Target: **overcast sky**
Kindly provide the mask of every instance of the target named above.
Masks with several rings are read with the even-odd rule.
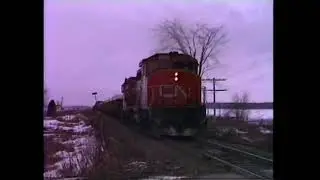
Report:
[[[249,91],[251,101],[273,101],[273,2],[269,0],[215,1],[193,1],[189,0],[181,1],[144,1],[140,0],[106,1],[99,0],[85,1],[46,0],[45,5],[45,68],[45,83],[48,88],[50,97],[58,100],[63,96],[65,105],[91,105],[95,102],[90,92],[96,91],[99,93],[98,98],[102,100],[120,93],[120,87],[125,77],[135,75],[140,60],[149,56],[156,47],[156,42],[151,30],[155,25],[163,20],[177,18],[186,23],[206,23],[214,26],[223,24],[228,32],[229,44],[223,50],[219,58],[222,64],[211,72],[210,77],[227,78],[227,81],[218,84],[218,88],[227,88],[228,92],[218,92],[216,101],[230,101],[233,93]]]

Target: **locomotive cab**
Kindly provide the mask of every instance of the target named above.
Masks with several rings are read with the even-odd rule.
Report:
[[[187,71],[196,75],[198,71],[198,64],[197,60],[188,55],[184,54],[180,54],[176,52],[170,52],[172,53],[168,53],[156,54],[146,59],[143,59],[139,64],[142,70],[142,75],[145,76],[149,76],[153,73],[159,70],[176,70]]]
[[[142,70],[141,87],[141,102],[140,107],[151,124],[163,130],[163,134],[189,136],[194,135],[204,121],[205,117],[205,109],[201,104],[201,79],[198,75],[198,64],[197,60],[188,55],[175,52],[170,53],[156,54],[144,60],[139,64]]]

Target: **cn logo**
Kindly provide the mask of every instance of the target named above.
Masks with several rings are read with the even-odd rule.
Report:
[[[178,94],[182,94],[185,99],[187,98],[187,94],[183,88],[181,86],[177,85],[175,86],[176,88],[176,92],[177,90]]]

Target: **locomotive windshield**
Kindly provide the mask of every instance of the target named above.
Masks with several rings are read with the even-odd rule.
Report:
[[[147,73],[146,74],[148,75],[153,72],[162,69],[175,69],[184,70],[197,74],[197,63],[195,62],[185,61],[187,62],[179,61],[167,61],[163,60],[165,61],[159,61],[148,64],[147,68],[146,68]]]
[[[183,70],[191,72],[197,74],[198,63],[194,59],[190,59],[188,56],[187,58],[182,56],[173,56],[173,57],[166,55],[163,55],[159,56],[158,58],[158,56],[151,58],[147,61],[145,63],[144,69],[144,73],[142,73],[147,75],[147,76],[151,73],[161,69],[172,69]]]
[[[182,69],[195,73],[197,73],[197,64],[193,62],[185,62],[177,61],[179,62],[174,62],[172,68],[175,69]]]

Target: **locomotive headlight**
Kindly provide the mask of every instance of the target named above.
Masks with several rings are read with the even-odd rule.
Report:
[[[175,76],[174,81],[178,81],[178,77],[176,77]]]
[[[178,72],[174,72],[176,73],[173,75],[178,76]]]

